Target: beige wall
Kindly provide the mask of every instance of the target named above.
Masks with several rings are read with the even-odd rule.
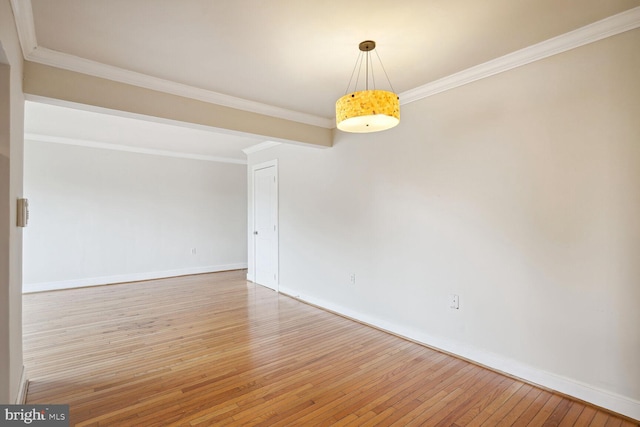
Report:
[[[332,150],[320,151],[283,145],[250,156],[250,165],[276,158],[279,164],[280,254],[280,289],[288,293],[603,406],[640,418],[640,231],[640,30],[634,30],[403,106],[401,124],[393,130],[368,136],[337,133]],[[448,308],[448,294],[460,295],[460,310]],[[356,285],[350,284],[350,274],[356,273]]]
[[[22,267],[22,229],[16,227],[16,199],[22,197],[24,100],[22,92],[22,58],[9,0],[0,0],[0,195],[0,403],[15,403],[22,373],[22,301],[21,297]]]

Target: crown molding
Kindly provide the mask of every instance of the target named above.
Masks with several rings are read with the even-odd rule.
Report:
[[[246,155],[252,154],[263,150],[277,146],[281,144],[280,142],[270,141],[264,141],[264,142],[248,147],[242,150]]]
[[[212,128],[216,133],[234,136],[249,137],[256,137],[254,135],[238,131],[220,128],[213,128],[210,126],[194,123],[147,115],[125,111],[106,108],[93,105],[83,104],[65,100],[50,98],[42,96],[25,93],[24,96],[26,101],[30,101],[45,104],[91,112],[116,116],[126,118],[171,125],[184,128],[211,132]]]
[[[24,141],[33,141],[62,144],[85,147],[103,149],[161,156],[215,162],[247,165],[246,159],[240,159],[212,156],[192,154],[188,153],[128,146],[101,142],[38,134],[28,133],[24,135]]]
[[[400,100],[402,105],[406,104],[485,78],[585,45],[612,36],[640,27],[640,7],[636,7],[556,37],[478,65],[399,94]]]
[[[34,24],[31,0],[11,0],[12,7],[24,59],[46,65],[146,88],[241,110],[283,119],[330,129],[334,127],[334,120],[332,119],[282,108],[183,84],[116,67],[38,46]]]
[[[326,118],[273,106],[232,96],[163,79],[105,64],[38,46],[25,59],[45,65],[90,75],[110,80],[206,102],[236,109],[312,125],[330,129],[333,125],[333,120]]]
[[[273,106],[150,76],[78,57],[38,46],[34,27],[31,0],[10,0],[25,60],[90,75],[215,104],[330,129],[335,127],[335,120]],[[399,94],[401,106],[406,104],[482,79],[609,37],[640,27],[640,6],[639,6],[542,42],[442,78]]]
[[[34,24],[31,0],[10,0],[18,35],[24,58],[27,59],[37,47],[37,42]]]

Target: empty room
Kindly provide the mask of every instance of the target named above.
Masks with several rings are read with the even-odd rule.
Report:
[[[74,426],[336,425],[367,426],[640,426],[640,5],[637,0],[338,1],[102,0],[0,0],[0,425],[37,425],[40,415]]]

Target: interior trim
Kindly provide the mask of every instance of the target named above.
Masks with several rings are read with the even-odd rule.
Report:
[[[270,148],[280,145],[281,143],[273,141],[264,141],[264,142],[248,147],[242,150],[244,153],[248,155],[257,152]]]
[[[27,133],[23,136],[25,141],[35,141],[87,147],[144,154],[198,160],[245,165],[247,164],[247,159],[240,159],[194,154],[147,148],[130,146],[108,143],[70,138],[45,135],[39,134]]]
[[[33,19],[31,0],[11,0],[15,20],[25,60],[124,83],[237,109],[331,129],[335,128],[335,118],[327,118],[252,101],[143,74],[108,65],[38,46]],[[398,94],[402,105],[406,104],[509,70],[615,35],[640,27],[640,6],[542,42]]]
[[[167,80],[132,71],[52,50],[38,45],[33,18],[33,13],[31,0],[11,0],[12,7],[24,58],[25,60],[107,79],[215,104],[251,112],[317,126],[330,129],[334,127],[334,119],[286,109],[236,97]]]
[[[236,109],[265,115],[330,129],[334,126],[333,120],[326,118],[261,103],[232,96],[209,90],[183,84],[136,72],[105,64],[38,46],[26,59],[30,61],[63,69],[149,89],[219,105]]]
[[[401,106],[460,86],[504,72],[578,47],[640,27],[640,7],[636,7],[564,34],[478,65],[399,94]]]
[[[26,369],[23,364],[22,368],[19,386],[18,392],[16,396],[15,404],[22,405],[26,403],[29,382],[26,373]]]
[[[23,284],[22,294],[56,290],[126,283],[175,277],[190,275],[210,273],[245,269],[248,267],[246,262],[230,264],[183,268],[179,269],[125,274],[96,277],[91,277],[58,281]]]
[[[597,406],[635,420],[640,420],[640,401],[636,400],[559,375],[535,367],[464,343],[446,338],[429,335],[418,329],[394,323],[354,310],[315,296],[302,294],[298,290],[280,285],[279,292],[290,297],[378,329],[460,358],[490,369],[563,394]]]
[[[10,0],[18,35],[24,58],[26,59],[38,46],[36,37],[31,0]]]

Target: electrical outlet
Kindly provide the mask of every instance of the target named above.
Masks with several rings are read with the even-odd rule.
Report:
[[[449,303],[449,307],[452,309],[459,309],[459,296],[454,294],[450,294],[448,299]]]
[[[351,285],[355,285],[356,281],[356,277],[355,273],[351,273],[350,278],[350,283]]]
[[[192,255],[196,255],[197,251],[196,252],[196,248],[191,248],[191,253]]]

